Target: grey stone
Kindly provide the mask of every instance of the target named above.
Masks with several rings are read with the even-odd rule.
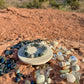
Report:
[[[30,84],[32,83],[28,80],[26,80],[25,79],[24,84]]]
[[[80,70],[80,69],[79,65],[73,65],[72,67],[71,65],[72,71],[75,71],[76,72]]]

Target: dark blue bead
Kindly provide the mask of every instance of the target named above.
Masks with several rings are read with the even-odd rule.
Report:
[[[21,78],[16,77],[15,80],[15,82],[20,82]]]
[[[5,69],[4,72],[5,73],[9,73],[10,71],[10,67],[9,69]]]
[[[11,56],[13,53],[13,51],[11,49],[9,53]]]
[[[0,63],[4,63],[5,61],[6,60],[2,58],[0,61]]]
[[[6,63],[9,64],[12,62],[8,60],[7,61]]]
[[[31,84],[35,84],[34,81],[31,81]]]
[[[7,67],[10,68],[11,66],[11,64],[8,64]]]

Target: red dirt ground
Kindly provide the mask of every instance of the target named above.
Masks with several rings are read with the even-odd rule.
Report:
[[[0,55],[2,54],[3,50],[4,50],[10,46],[11,46],[18,42],[19,41],[27,39],[27,40],[31,40],[39,38],[44,39],[46,38],[50,40],[55,40],[57,39],[60,43],[64,45],[68,48],[79,48],[80,50],[83,54],[80,56],[77,54],[76,54],[79,60],[79,64],[81,67],[80,73],[84,73],[84,63],[83,63],[80,61],[83,57],[84,59],[84,14],[82,13],[69,12],[65,12],[54,9],[22,9],[10,8],[6,8],[8,9],[0,10]],[[2,77],[0,77],[0,84],[8,84],[6,83],[12,84],[16,84],[13,80],[15,76],[14,72],[12,71],[8,74],[6,74]],[[61,81],[60,77],[59,79],[59,74],[57,74],[59,70],[59,68],[56,62],[51,60],[52,64],[53,62],[52,68],[53,66],[54,70],[52,73],[54,73],[54,77],[53,75],[52,79],[56,79],[54,83],[53,81],[52,84],[64,84]],[[22,64],[19,60],[17,63],[18,63],[20,70],[22,73],[27,75],[31,73],[31,72],[35,69],[30,67],[32,66]],[[84,83],[82,80],[80,84],[82,84]],[[18,84],[23,84],[23,80],[21,83]],[[16,54],[14,58],[16,58],[17,55]],[[32,77],[29,79],[32,80]],[[67,84],[71,84],[69,83],[64,83]],[[58,69],[56,68],[58,67]],[[52,77],[52,74],[51,75]]]

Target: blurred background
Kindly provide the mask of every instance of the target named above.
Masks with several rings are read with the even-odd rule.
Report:
[[[42,9],[50,8],[57,9],[65,11],[72,11],[79,12],[83,13],[84,11],[84,0],[0,0],[0,9],[3,9],[9,7],[23,8],[30,8],[32,9],[37,8],[41,8],[39,9],[43,8]]]

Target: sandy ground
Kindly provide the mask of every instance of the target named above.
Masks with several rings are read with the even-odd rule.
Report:
[[[74,54],[76,55],[79,60],[79,62],[78,62],[81,68],[80,72],[83,73],[82,78],[81,76],[80,84],[84,84],[84,63],[81,62],[81,59],[84,58],[84,14],[78,13],[73,13],[75,12],[69,13],[71,12],[65,12],[57,10],[51,9],[25,9],[7,8],[9,9],[0,10],[0,55],[4,55],[2,54],[5,49],[9,49],[9,47],[17,43],[18,42],[26,39],[27,40],[31,40],[39,38],[42,39],[48,38],[46,39],[51,40],[58,40],[60,44],[65,46],[69,49],[73,48],[77,48],[81,51],[80,52],[79,54],[77,50],[76,50]],[[60,80],[59,73],[60,75],[59,71],[60,69],[58,65],[58,62],[56,61],[51,60],[51,64],[50,64],[54,70],[51,72],[50,76],[52,80],[52,84],[63,84],[63,80],[61,78]],[[33,73],[35,69],[31,66],[30,65],[26,65],[22,63],[18,60],[17,62],[18,66],[20,69],[21,73],[22,73],[28,76],[27,79],[32,80],[33,80]],[[6,74],[2,77],[0,77],[0,84],[7,84],[7,83],[11,84],[15,84],[17,83],[13,82],[14,80],[15,74],[13,69],[10,73]],[[11,56],[7,57],[9,58],[12,57],[16,59],[18,59],[17,56],[17,50],[15,50],[15,53]],[[23,84],[24,80],[22,78],[22,81],[18,84]],[[64,83],[67,84],[71,84],[69,83]]]

